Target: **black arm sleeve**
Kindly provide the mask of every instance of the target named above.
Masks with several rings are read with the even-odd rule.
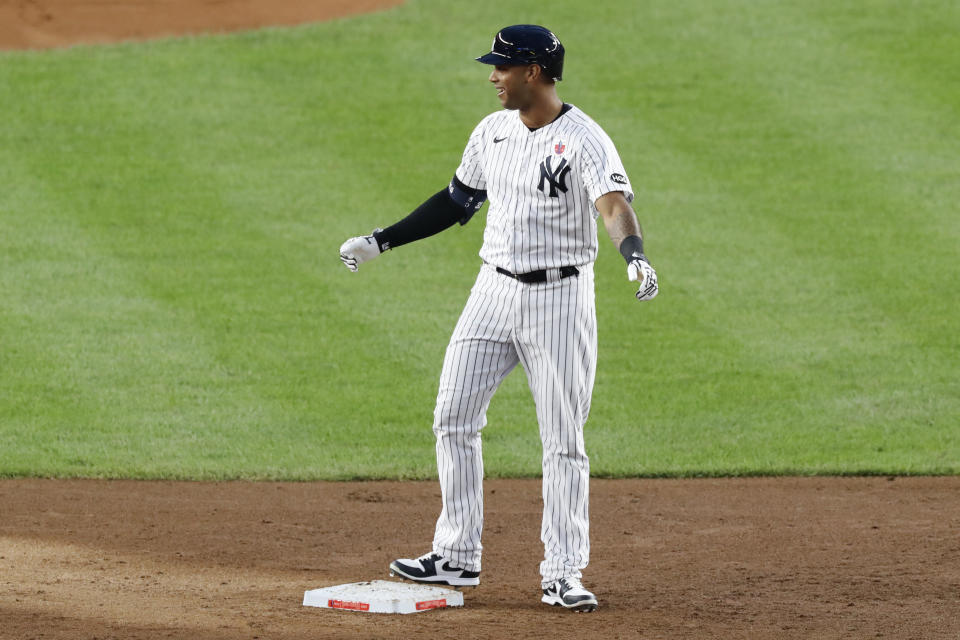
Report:
[[[486,200],[486,191],[469,188],[455,177],[447,188],[436,193],[407,216],[384,230],[375,232],[374,236],[383,251],[434,235],[452,226],[458,222],[463,226]]]

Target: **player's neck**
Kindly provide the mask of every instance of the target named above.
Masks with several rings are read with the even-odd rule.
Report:
[[[537,129],[546,125],[554,121],[560,114],[563,108],[563,103],[557,95],[555,90],[551,86],[551,91],[544,94],[540,99],[534,100],[528,107],[519,109],[519,116],[523,124],[531,129]]]

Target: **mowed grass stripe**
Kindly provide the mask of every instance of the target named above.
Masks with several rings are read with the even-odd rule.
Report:
[[[271,441],[296,452],[331,446],[336,434],[348,434],[349,428],[326,433],[320,430],[333,423],[326,411],[305,412],[306,424],[298,425],[299,433],[284,433],[284,415],[290,416],[289,406],[271,412],[270,392],[311,398],[315,387],[337,383],[337,376],[305,376],[296,370],[297,349],[284,349],[291,336],[304,337],[296,326],[272,326],[264,310],[302,304],[301,291],[284,291],[283,284],[302,285],[306,279],[281,268],[287,249],[234,216],[221,197],[236,185],[230,181],[218,188],[203,154],[203,131],[219,123],[204,121],[209,95],[198,96],[199,113],[180,107],[174,117],[198,122],[196,130],[179,131],[146,107],[151,103],[169,103],[170,96],[157,89],[163,87],[188,97],[193,89],[172,77],[167,85],[148,64],[145,70],[154,80],[144,87],[127,87],[114,63],[108,78],[88,77],[100,87],[97,95],[67,106],[71,111],[64,127],[48,126],[46,142],[29,173],[51,175],[53,180],[32,190],[56,200],[47,208],[58,213],[46,226],[41,218],[30,221],[34,229],[71,229],[49,253],[73,252],[74,264],[84,265],[84,281],[59,292],[46,286],[30,288],[40,301],[71,299],[97,307],[55,318],[70,328],[97,323],[97,331],[76,347],[99,358],[81,363],[91,371],[73,371],[68,381],[89,382],[77,393],[93,406],[87,413],[77,409],[65,418],[68,427],[87,424],[121,440],[143,441],[139,420],[157,426],[153,442],[125,457],[135,461],[149,457],[157,438],[171,450],[152,450],[163,463],[145,473],[207,473],[203,458],[239,458],[240,465],[269,468]],[[126,102],[116,92],[137,91],[145,107],[124,113],[113,107]],[[205,389],[183,398],[178,388],[217,386],[218,370],[225,376],[215,399],[204,399]],[[118,333],[138,334],[143,343],[118,353],[112,347]],[[326,362],[324,331],[314,328],[316,362]],[[52,162],[51,148],[82,149],[83,155],[61,154]],[[97,289],[97,300],[77,295],[78,284]],[[124,458],[124,450],[111,440],[103,454]],[[175,435],[177,427],[185,431],[195,446],[185,448]],[[276,388],[266,384],[274,367],[284,372]],[[70,384],[53,384],[55,394],[70,394]],[[109,146],[119,139],[130,145],[129,153]],[[64,439],[63,424],[45,436]],[[43,340],[57,336],[57,326],[47,326]],[[49,373],[55,373],[63,362],[49,361]],[[158,406],[139,404],[150,399],[167,400]],[[127,300],[134,300],[146,307],[140,314]],[[39,112],[44,123],[56,122],[49,113]],[[75,453],[78,443],[69,441],[64,448]],[[292,453],[285,450],[276,459],[287,461]],[[88,122],[82,117],[87,110],[96,116]],[[26,465],[41,474],[47,468]],[[109,284],[115,274],[123,284]],[[326,305],[314,302],[321,315]],[[79,438],[96,436],[88,430]],[[67,353],[75,347],[60,345]]]
[[[18,278],[17,286],[7,288],[8,312],[4,314],[5,338],[5,399],[3,463],[6,472],[21,474],[129,473],[130,459],[138,460],[148,468],[154,455],[159,459],[201,445],[202,449],[228,450],[230,445],[209,428],[198,430],[198,415],[184,410],[188,403],[221,411],[236,404],[234,387],[206,360],[195,337],[176,330],[181,321],[127,278],[126,266],[71,219],[66,201],[51,195],[53,213],[41,214],[34,205],[30,216],[6,227],[37,253],[28,258],[11,262],[5,272]],[[52,193],[38,182],[30,195],[35,204],[39,193]]]
[[[823,229],[822,257],[814,252],[813,270],[820,262],[835,276],[837,287],[827,289],[821,312],[844,310],[833,298],[860,300],[864,317],[838,317],[839,324],[852,320],[848,327],[869,342],[858,349],[888,359],[887,349],[898,349],[892,356],[903,365],[889,372],[904,378],[892,381],[888,388],[916,387],[914,366],[927,366],[926,376],[947,373],[956,366],[943,350],[926,348],[950,334],[943,331],[949,312],[952,279],[941,268],[952,245],[941,238],[958,227],[949,202],[954,201],[948,189],[931,206],[918,205],[913,194],[919,184],[935,188],[944,173],[943,157],[957,144],[957,136],[944,138],[936,127],[948,116],[942,108],[932,109],[889,75],[889,63],[848,51],[849,36],[825,37],[822,25],[814,24],[808,29],[819,36],[814,42],[817,55],[792,48],[786,57],[794,66],[762,66],[762,77],[771,78],[785,112],[784,119],[799,120],[797,129],[817,133],[816,148],[821,150],[808,165],[820,169],[815,184],[827,187],[810,192],[810,206],[797,221],[811,230]],[[808,87],[819,81],[822,91],[790,91],[786,88],[793,77],[800,77]],[[770,58],[756,55],[736,60],[740,68],[748,68],[748,60],[764,61]],[[923,415],[925,390],[917,389],[916,410]],[[915,68],[913,77],[923,77],[925,67]],[[913,46],[924,48],[922,31]],[[829,65],[817,64],[824,59],[846,63]],[[789,226],[787,232],[801,234],[803,229]]]
[[[780,441],[787,447],[819,447],[829,469],[847,472],[846,459],[862,459],[864,442],[874,441],[880,454],[895,430],[894,446],[920,463],[932,456],[948,467],[956,457],[955,403],[948,401],[948,387],[927,389],[910,368],[917,363],[916,320],[906,312],[918,300],[933,304],[941,315],[932,319],[931,333],[941,335],[949,285],[942,277],[931,286],[912,290],[904,308],[889,305],[896,283],[878,274],[891,273],[890,258],[900,251],[901,237],[890,233],[889,242],[878,242],[871,230],[897,224],[896,210],[890,211],[888,177],[861,186],[858,181],[874,175],[875,148],[861,155],[841,142],[852,124],[831,122],[838,114],[820,104],[809,78],[799,77],[783,60],[802,62],[808,34],[819,33],[815,25],[788,38],[761,20],[745,26],[749,33],[738,33],[739,20],[724,26],[721,16],[708,16],[710,30],[698,30],[695,17],[689,16],[694,41],[679,41],[676,53],[700,45],[715,54],[696,67],[702,82],[667,88],[651,99],[680,102],[692,92],[704,113],[678,123],[673,112],[646,129],[662,145],[677,147],[688,156],[694,172],[680,180],[722,185],[723,195],[707,204],[708,213],[739,225],[729,231],[713,220],[715,247],[697,275],[700,295],[708,297],[713,289],[722,300],[677,319],[682,322],[716,322],[728,332],[720,338],[705,330],[695,348],[708,349],[723,359],[723,339],[742,341],[740,352],[731,344],[727,361],[736,369],[730,372],[721,359],[697,378],[696,391],[719,387],[718,397],[694,398],[693,405],[712,413],[744,450],[770,451],[764,430],[785,423],[799,429],[799,440]],[[682,389],[668,389],[677,402],[658,397],[648,404],[669,407],[677,417],[689,414],[690,398]],[[750,33],[765,33],[784,55],[782,60],[736,45],[757,40]],[[711,419],[707,414],[690,421],[690,448],[704,452],[697,440],[713,443],[718,434],[699,430]],[[949,375],[956,366],[936,352],[923,373]],[[922,451],[917,451],[903,427],[930,426]],[[669,256],[692,257],[679,245],[665,257],[664,291],[669,291]],[[684,426],[671,423],[655,431],[676,439]],[[659,69],[666,78],[683,78],[682,70]],[[702,42],[705,34],[724,34],[723,41]],[[797,292],[785,307],[783,288]],[[835,221],[838,216],[861,218],[855,223]],[[836,401],[836,406],[822,407],[824,397]],[[889,368],[891,357],[907,366]],[[844,60],[827,50],[826,60]],[[844,193],[840,207],[830,200]],[[740,370],[748,360],[756,371]],[[764,265],[774,251],[779,260]],[[748,423],[727,424],[731,417]],[[857,262],[865,247],[870,255]],[[788,448],[787,458],[798,459]]]
[[[958,203],[960,196],[960,169],[954,160],[960,141],[960,122],[956,114],[956,85],[945,84],[943,70],[960,64],[957,35],[960,19],[955,3],[918,3],[902,13],[899,5],[884,2],[857,20],[843,20],[844,12],[825,3],[814,21],[826,36],[821,44],[828,59],[851,59],[850,70],[841,75],[826,65],[815,69],[830,90],[820,100],[862,107],[845,109],[842,121],[852,135],[840,139],[843,150],[862,167],[862,190],[855,195],[862,204],[859,231],[848,236],[849,247],[836,246],[838,253],[850,252],[861,258],[859,262],[847,261],[842,274],[849,285],[871,293],[876,315],[861,322],[860,330],[873,342],[874,369],[863,372],[865,392],[850,398],[850,408],[865,420],[879,418],[902,438],[914,430],[931,444],[927,458],[948,468],[960,458],[960,387],[957,361],[951,354],[960,351],[960,322],[952,308],[960,289],[954,273],[944,267],[955,260],[960,223]],[[877,245],[883,253],[864,256],[861,246]]]
[[[663,295],[650,305],[635,304],[622,263],[602,233],[597,275],[601,336],[599,376],[587,438],[595,475],[944,471],[958,468],[956,368],[948,356],[957,324],[949,312],[951,238],[957,228],[947,199],[957,187],[936,161],[956,140],[927,125],[933,113],[949,133],[949,87],[939,103],[901,90],[935,83],[881,65],[884,39],[871,30],[858,39],[853,3],[800,9],[782,3],[657,5],[627,12],[618,3],[602,3],[591,13],[560,2],[542,14],[519,2],[458,8],[425,0],[386,14],[293,29],[112,47],[0,58],[0,84],[30,88],[0,130],[13,158],[46,183],[64,185],[52,203],[41,204],[37,236],[79,258],[77,269],[96,273],[103,262],[116,280],[98,327],[105,341],[143,326],[137,353],[156,351],[156,385],[116,386],[138,373],[133,357],[103,358],[105,390],[84,390],[90,399],[132,400],[95,418],[81,411],[75,431],[98,453],[64,474],[198,477],[430,477],[434,473],[429,425],[444,346],[475,275],[484,216],[348,274],[334,254],[342,239],[394,221],[447,182],[474,122],[497,106],[482,66],[468,63],[490,37],[464,38],[463,20],[492,32],[507,22],[538,21],[553,25],[570,50],[562,96],[597,118],[617,142],[636,187],[651,257],[661,272]],[[496,396],[484,436],[488,475],[536,475],[540,445],[526,381],[518,371]],[[61,286],[64,307],[53,309],[42,293],[8,277],[19,297],[50,308],[49,331],[93,295]],[[896,274],[883,261],[899,250],[916,258],[901,272],[915,280],[926,269],[937,273],[898,298]],[[10,459],[28,459],[61,435],[52,428],[30,440],[10,436]],[[156,448],[125,449],[125,425],[138,420],[154,429]],[[23,365],[48,380],[54,363],[25,356]],[[62,342],[38,332],[28,341],[55,354]],[[423,55],[423,33],[450,56]],[[174,402],[152,396],[170,387],[201,392],[174,394]],[[900,216],[914,189],[923,208]],[[879,11],[874,25],[890,30],[896,19]],[[907,220],[912,232],[904,237],[889,221]],[[898,134],[897,113],[917,122]],[[74,331],[94,335],[87,317]],[[910,49],[924,49],[919,27]],[[26,384],[7,379],[23,399]],[[148,411],[168,405],[171,416]],[[16,205],[30,211],[29,195]]]

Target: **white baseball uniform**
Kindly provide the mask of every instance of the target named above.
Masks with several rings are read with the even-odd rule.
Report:
[[[433,425],[443,506],[435,531],[434,551],[467,570],[480,571],[483,516],[481,433],[491,397],[506,375],[519,363],[523,365],[535,401],[543,450],[543,515],[541,536],[546,550],[541,572],[544,583],[563,577],[579,577],[589,558],[588,490],[589,464],[582,431],[590,409],[597,350],[593,265],[598,252],[596,199],[607,193],[621,190],[630,202],[634,196],[617,151],[607,134],[580,109],[567,105],[554,122],[532,131],[521,122],[518,110],[501,110],[484,118],[471,135],[455,176],[473,189],[485,189],[490,203],[480,256],[484,263],[446,351]],[[497,270],[518,274],[545,270],[546,282],[524,283]],[[561,268],[577,267],[578,274],[561,277]]]

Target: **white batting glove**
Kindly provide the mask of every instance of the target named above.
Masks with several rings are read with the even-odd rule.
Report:
[[[382,253],[379,244],[373,235],[353,237],[349,239],[340,246],[340,257],[345,266],[353,272],[357,272],[360,264],[364,263],[377,257]],[[374,233],[378,232],[381,229],[376,229]]]
[[[636,294],[636,298],[640,301],[650,300],[656,297],[658,293],[658,281],[656,273],[652,266],[646,261],[639,258],[635,258],[628,264],[627,271],[629,281],[640,281],[640,287]]]

